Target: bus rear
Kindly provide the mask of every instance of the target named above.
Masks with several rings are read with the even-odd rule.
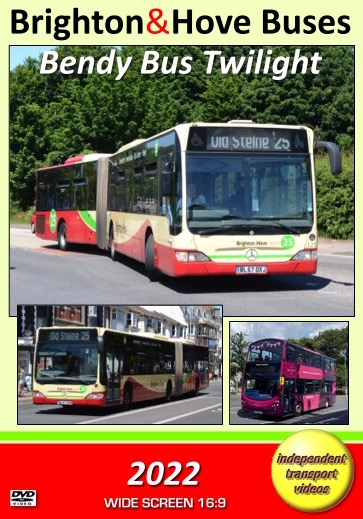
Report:
[[[193,393],[194,395],[198,395],[200,391],[206,389],[209,385],[209,371],[208,367],[209,361],[209,347],[192,343],[182,343],[181,346],[183,350],[182,360],[177,354],[176,371],[176,377],[182,377],[182,389],[181,393]],[[178,385],[178,380],[175,384]]]
[[[99,382],[100,368],[100,357],[98,351],[98,332],[96,328],[55,328],[41,328],[37,330],[37,337],[35,351],[33,381],[33,403],[37,405],[46,404],[64,406],[105,406],[105,387]]]
[[[107,169],[107,161],[103,160],[109,156],[104,154],[90,154],[73,157],[66,160],[64,164],[42,168],[37,171],[36,198],[36,235],[42,239],[58,241],[59,249],[67,250],[69,243],[75,243],[97,245],[97,205],[101,203],[98,194],[98,186],[100,182],[101,168]]]

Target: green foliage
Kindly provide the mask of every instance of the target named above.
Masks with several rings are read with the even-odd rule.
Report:
[[[249,343],[246,339],[242,331],[237,333],[230,336],[230,379],[234,381],[236,387],[237,387],[242,375],[243,370],[247,351]]]
[[[343,154],[342,161],[342,173],[338,176],[334,176],[330,173],[329,162],[326,156],[318,156],[316,162],[317,205],[318,223],[318,227],[321,234],[335,239],[353,239],[354,235],[354,174],[353,153]]]
[[[353,237],[353,192],[354,94],[354,52],[349,46],[300,47],[301,54],[308,57],[318,51],[323,58],[319,65],[320,74],[289,74],[281,81],[272,80],[273,73],[263,74],[222,74],[216,65],[211,74],[206,74],[207,57],[203,54],[209,47],[186,46],[140,47],[119,47],[115,53],[124,60],[131,55],[133,62],[121,81],[115,81],[116,69],[110,74],[87,73],[66,75],[59,72],[47,75],[39,75],[40,60],[29,59],[10,73],[10,189],[12,202],[25,210],[34,203],[35,170],[41,165],[53,165],[85,150],[107,153],[116,151],[120,146],[140,137],[147,137],[180,123],[197,121],[224,122],[233,119],[252,119],[256,122],[307,125],[314,130],[317,139],[334,141],[346,152],[343,175],[336,179],[329,173],[325,159],[317,159],[319,227],[327,236],[338,238]],[[179,57],[177,71],[182,57],[192,56],[192,69],[190,74],[157,72],[151,75],[139,73],[145,50],[159,51],[159,65],[165,60],[166,70],[171,70],[175,59]],[[109,54],[113,47],[103,46],[61,46],[56,49],[60,60],[66,56],[93,56],[96,60]],[[240,46],[214,46],[212,50],[221,50],[224,58],[247,56],[252,47]],[[274,46],[272,57],[293,55],[296,48],[289,46]]]
[[[319,332],[315,337],[311,338],[289,339],[292,342],[319,352],[335,359],[337,364],[337,388],[342,392],[348,389],[348,377],[349,355],[349,334],[348,327],[338,329],[329,329]]]

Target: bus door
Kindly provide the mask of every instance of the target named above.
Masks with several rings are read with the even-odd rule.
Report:
[[[113,344],[107,344],[105,349],[106,359],[107,385],[106,394],[106,404],[115,404],[120,403],[121,370],[122,366],[121,349]]]
[[[286,379],[285,377],[285,380],[283,392],[283,406],[284,414],[287,414],[294,413],[295,390],[295,380],[293,379]]]

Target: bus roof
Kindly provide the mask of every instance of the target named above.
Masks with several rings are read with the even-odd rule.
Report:
[[[122,152],[127,150],[144,142],[145,142],[145,139],[140,139],[142,138],[134,140],[130,143],[128,143],[122,146],[118,149],[116,153]]]
[[[128,336],[137,337],[141,339],[149,339],[172,343],[175,342],[180,342],[188,346],[195,346],[209,348],[209,345],[203,345],[196,343],[190,339],[182,338],[183,337],[177,338],[169,337],[162,335],[150,332],[133,332],[122,330],[118,330],[110,328],[106,328],[97,326],[88,326],[82,327],[75,325],[61,326],[56,326],[40,327],[36,329],[37,338],[45,332],[53,331],[68,330],[75,330],[79,331],[86,330],[97,330],[97,335],[102,336],[106,333],[112,333],[118,335],[124,335]]]
[[[38,171],[42,171],[55,169],[71,166],[75,164],[85,163],[95,161],[101,158],[106,158],[110,156],[110,154],[92,153],[92,154],[72,156],[65,160],[64,164],[60,164],[38,168]]]
[[[291,345],[306,351],[319,355],[323,356],[330,359],[334,360],[336,360],[323,353],[292,342],[284,339],[276,338],[264,338],[252,342],[249,344],[249,348],[259,343],[267,342],[270,341],[274,341],[274,342],[278,341],[282,343],[287,345]]]
[[[312,145],[313,139],[313,130],[306,126],[298,125],[287,125],[270,123],[264,124],[256,123],[250,120],[230,120],[232,121],[222,123],[214,122],[201,122],[203,121],[187,123],[182,123],[156,134],[150,136],[146,138],[138,139],[124,145],[111,155],[113,156],[138,146],[146,142],[154,140],[152,139],[157,139],[173,131],[177,132],[181,141],[182,150],[186,148],[187,132],[189,128],[205,127],[216,128],[229,128],[234,127],[247,128],[252,127],[258,129],[270,129],[293,130],[303,130],[307,132],[308,140]]]

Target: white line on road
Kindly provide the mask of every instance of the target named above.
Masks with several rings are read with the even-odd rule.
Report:
[[[319,256],[322,257],[335,257],[333,258],[339,257],[343,258],[354,259],[354,256],[349,254],[324,254],[320,253]]]
[[[75,425],[81,425],[93,423],[110,419],[108,418],[125,417],[143,412],[150,410],[149,406],[144,408],[132,411],[123,412],[99,418],[86,421],[79,422]],[[173,406],[185,403],[185,400],[180,400],[176,402],[164,403],[152,407],[152,410],[159,407],[165,408],[169,406]],[[206,395],[204,396],[199,396],[197,401],[210,397]],[[216,404],[219,405],[221,404]]]
[[[219,404],[196,410],[196,411],[191,412],[180,415],[173,418],[168,418],[168,419],[156,422],[153,422],[153,425],[157,425],[167,423],[173,421],[202,412],[212,409],[216,407],[220,406],[220,402]]]

